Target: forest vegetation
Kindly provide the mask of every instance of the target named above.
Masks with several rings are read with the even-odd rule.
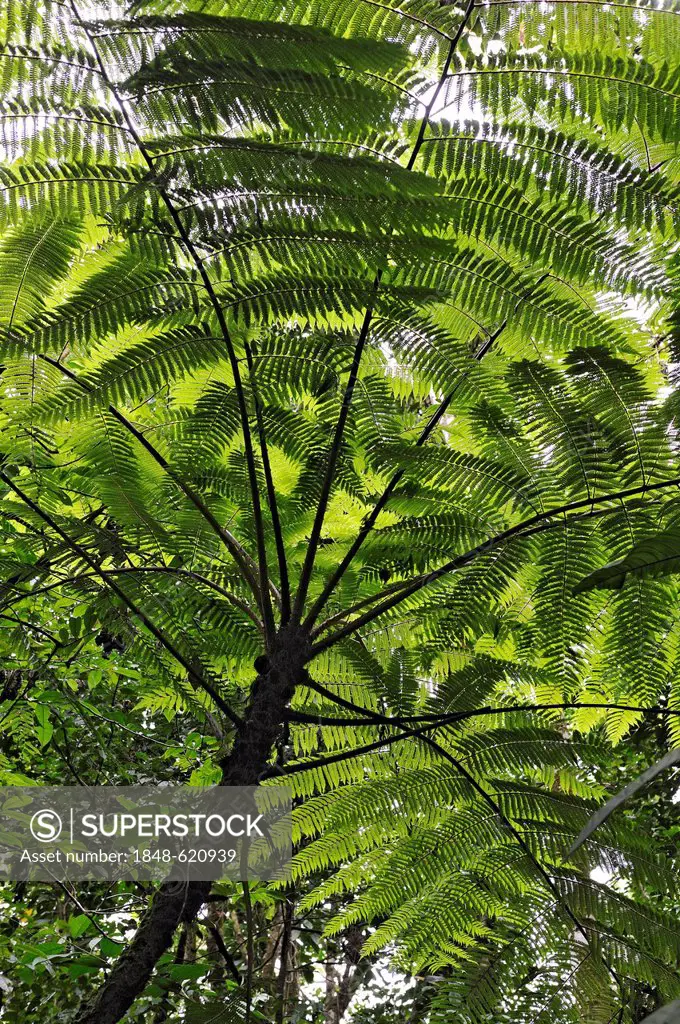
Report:
[[[680,254],[680,0],[242,0],[3,0],[0,24],[0,785],[290,785],[295,854],[286,883],[0,883],[0,1020],[5,1024],[295,1024],[670,1024],[680,1018],[680,938],[676,752],[680,742]],[[628,785],[626,799],[592,817]]]

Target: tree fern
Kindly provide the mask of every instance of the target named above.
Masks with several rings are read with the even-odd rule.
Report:
[[[626,766],[626,742],[678,740],[676,585],[672,546],[677,515],[676,346],[679,79],[677,5],[410,1],[152,0],[106,11],[90,3],[10,0],[0,18],[0,240],[2,383],[0,619],[8,671],[49,673],[49,698],[19,691],[0,715],[0,779],[24,777],[49,743],[68,739],[67,713],[98,739],[101,714],[120,746],[132,732],[152,744],[150,721],[178,725],[155,772],[221,774],[225,786],[287,781],[296,799],[291,890],[303,913],[326,913],[327,939],[359,927],[366,958],[386,948],[403,970],[439,972],[428,1020],[629,1022],[680,993],[674,920],[660,904],[677,882],[673,866],[630,819],[610,819],[572,853],[568,851],[612,785],[612,762]],[[192,882],[184,895],[161,887],[124,956],[74,1013],[78,1024],[116,1024],[140,996],[142,1016],[166,1010],[149,981],[176,933],[199,915],[210,886]],[[183,726],[211,735],[204,764],[194,766]],[[107,679],[101,707],[68,679]],[[244,1020],[254,1019],[251,962],[245,971]],[[111,683],[111,660],[133,674]],[[179,1016],[202,1015],[179,994]],[[54,779],[49,765],[33,781]]]

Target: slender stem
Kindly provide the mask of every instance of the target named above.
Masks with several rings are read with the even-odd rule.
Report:
[[[307,629],[311,627],[373,528],[381,512],[387,504],[404,474],[404,470],[399,470],[390,480],[385,490],[367,518],[354,541],[313,606],[305,622]],[[442,401],[417,440],[415,446],[419,447],[425,444],[449,407],[458,390],[468,377],[470,371],[466,371]],[[506,317],[494,331],[482,338],[473,355],[473,359],[477,364],[484,358],[507,327],[510,318]],[[519,297],[513,309],[513,316],[529,296],[549,275],[545,273],[538,278],[536,282]]]
[[[305,628],[311,628],[319,614],[334,591],[365,541],[403,476],[405,470],[399,470],[392,478],[361,527],[359,532],[352,544],[326,584],[320,595],[312,606],[304,623]],[[450,403],[452,396],[450,392],[441,403],[416,442],[416,446],[421,446],[432,432],[445,413]]]
[[[115,406],[109,405],[108,410],[115,419],[135,437],[161,468],[165,470],[178,487],[204,517],[216,534],[222,541],[232,555],[255,596],[259,599],[259,589],[257,579],[253,572],[256,567],[251,557],[229,531],[221,525],[197,492],[174,472],[166,459],[141,431],[136,428]],[[57,369],[86,392],[90,391],[88,384],[80,379],[75,373],[58,361],[42,353],[39,358]]]
[[[84,708],[81,702],[76,701],[72,698],[67,689],[64,689],[65,696],[73,703],[80,716],[86,721],[89,716],[93,716],[98,719],[109,724],[117,729],[125,732],[144,742],[149,742],[168,749],[176,745],[156,738],[150,734],[144,734],[130,728],[113,719],[109,718],[103,714],[94,710],[91,706]]]
[[[581,922],[571,909],[545,868],[536,857],[521,833],[516,828],[495,799],[464,766],[461,762],[427,734],[438,725],[434,724],[418,729],[407,730],[395,737],[391,737],[369,746],[374,749],[381,745],[392,743],[410,736],[420,739],[443,757],[458,770],[475,791],[493,811],[513,837],[537,871],[557,902],[584,938],[589,948],[592,948],[589,934]],[[364,712],[377,724],[393,721],[378,713]],[[617,984],[618,978],[609,965],[600,957]],[[354,753],[368,752],[368,748],[360,748]],[[310,679],[307,685],[317,686]],[[335,760],[343,759],[343,755],[337,755]],[[342,698],[337,703],[346,703]]]
[[[132,566],[107,570],[110,576],[147,573],[157,573],[188,578],[218,593],[226,600],[250,618],[259,630],[263,630],[263,624],[249,605],[221,586],[203,575],[192,570],[187,570],[166,566]],[[75,576],[66,577],[39,588],[31,590],[21,590],[15,586],[11,588],[19,595],[15,599],[5,602],[0,608],[11,608],[28,598],[33,598],[37,596],[82,580],[92,578],[95,574],[82,573]]]
[[[414,577],[398,581],[385,589],[368,596],[324,620],[311,634],[311,639],[314,639],[328,630],[332,625],[345,619],[354,614],[358,611],[394,594],[398,594],[412,585]],[[530,536],[536,533],[558,528],[565,523],[558,521],[552,521],[546,525],[538,526],[529,530],[521,536]],[[606,516],[616,509],[601,509],[590,511],[583,515],[573,517],[573,521],[584,518],[593,518]],[[587,499],[588,506],[592,505],[592,499]]]
[[[658,706],[646,708],[630,705],[606,703],[561,703],[522,705],[507,707],[485,707],[468,711],[454,712],[449,715],[440,716],[435,714],[419,716],[387,716],[361,706],[339,696],[307,675],[305,685],[338,706],[363,715],[365,720],[360,724],[368,724],[379,720],[381,724],[403,727],[415,721],[437,720],[443,723],[446,718],[452,721],[461,721],[471,718],[499,714],[587,708],[609,710],[624,710],[644,713],[667,714],[673,715],[680,714],[680,709],[663,708]]]
[[[293,608],[293,620],[298,622],[302,615],[314,566],[318,545],[332,485],[335,469],[342,444],[346,424],[362,356],[370,330],[375,302],[383,276],[380,270],[374,278],[371,299],[367,307],[357,343],[330,451],[318,506]],[[456,49],[475,6],[475,0],[467,0],[464,13],[453,37],[437,84],[421,118],[418,134],[406,166],[408,172],[413,169],[421,148],[431,113],[445,83]],[[318,600],[304,625],[309,626],[318,613]]]
[[[0,614],[0,619],[11,622],[16,625],[29,629],[48,639],[59,648],[69,645],[56,638],[53,634],[29,621],[19,618],[16,614],[10,615]]]
[[[352,605],[341,610],[319,624],[317,628],[312,630],[310,636],[313,639],[325,632],[334,624],[343,620],[354,614],[358,611],[373,604],[391,594],[400,592],[410,585],[411,581],[410,579],[398,581],[390,587],[366,597]]]
[[[625,2],[616,2],[616,0],[480,0],[480,6],[486,7],[501,6],[507,6],[517,3],[529,5],[542,3],[567,4],[579,4],[595,6],[605,6],[615,8],[622,8],[628,11],[641,11],[652,14],[668,13],[677,16],[677,9],[670,7],[653,7],[641,4]]]
[[[386,717],[385,723],[396,727],[419,722],[446,725],[484,716],[515,713],[540,712],[550,710],[567,710],[594,709],[606,711],[618,710],[660,715],[680,715],[680,709],[663,708],[658,706],[652,707],[641,707],[616,703],[566,702],[540,705],[524,705],[508,707],[487,707],[475,710],[440,714],[432,713],[428,714]],[[375,724],[374,719],[367,717],[355,718],[324,715],[290,710],[287,715],[288,721],[321,726],[340,726],[363,727]],[[350,704],[353,710],[364,712],[367,710],[359,705]]]
[[[234,958],[227,948],[219,928],[209,919],[204,922],[211,934],[218,950],[222,956],[229,970],[237,984],[242,984],[242,978],[235,961]]]
[[[388,503],[395,489],[403,477],[405,472],[402,468],[394,474],[363,524],[355,539],[310,610],[304,624],[306,628],[311,628],[323,608],[341,580],[376,523],[380,514]],[[416,447],[423,446],[429,438],[447,411],[456,392],[468,375],[466,373],[440,403],[436,411],[431,417],[415,443]],[[508,324],[507,317],[497,330],[480,345],[474,355],[475,361],[480,361],[487,353]]]
[[[59,546],[56,546],[54,550],[47,549],[35,564],[25,568],[19,572],[16,572],[5,581],[0,584],[0,596],[8,589],[16,589],[16,584],[25,580],[33,577],[42,570],[50,567],[54,558],[54,554],[59,552]],[[97,518],[107,510],[103,507],[89,513],[83,518],[82,522],[87,525],[93,524]],[[34,530],[44,541],[44,534],[34,528]],[[3,603],[0,607],[6,607],[7,605]]]
[[[246,983],[246,1011],[245,1024],[249,1024],[252,1012],[253,978],[254,970],[254,953],[255,949],[254,934],[254,921],[249,882],[244,879],[242,882],[246,916],[246,934],[247,950]]]
[[[118,585],[110,575],[93,559],[85,548],[66,534],[54,519],[39,506],[15,484],[13,480],[0,470],[0,479],[34,512],[49,526],[56,532],[72,551],[78,555],[144,625],[186,671],[193,682],[208,693],[219,708],[237,728],[241,727],[242,721],[207,679],[197,671],[196,667],[152,621]]]
[[[456,49],[475,7],[475,0],[468,0],[460,23],[451,41],[446,60],[437,86],[433,93],[431,98],[425,109],[421,122],[417,139],[407,166],[409,170],[412,169],[423,142],[430,115],[445,83]]]
[[[214,591],[245,614],[257,626],[259,630],[263,630],[263,624],[249,605],[214,581],[195,571],[178,568],[161,566],[139,566],[108,571],[110,575],[144,573],[159,573],[188,578]]]
[[[94,927],[105,939],[110,940],[110,935],[100,925],[92,913],[88,911],[80,901],[75,893],[70,891],[64,883],[60,879],[55,879],[57,884],[69,899],[76,907],[80,913],[87,917],[90,922]]]
[[[380,271],[376,276],[373,286],[373,297],[366,311],[355,349],[348,380],[343,397],[341,408],[330,449],[316,513],[293,607],[292,616],[294,622],[298,622],[302,614],[313,570],[322,528],[333,482],[334,475],[344,436],[344,432],[351,404],[363,352],[371,324],[373,309],[373,302],[379,286],[382,275]]]
[[[293,924],[293,907],[290,897],[286,895],[282,908],[282,921],[280,967],[280,972],[277,980],[278,996],[276,1010],[275,1024],[285,1024],[285,1019],[288,973],[289,952],[291,944]]]
[[[443,727],[441,722],[433,722],[416,728],[406,729],[398,734],[381,738],[376,741],[332,755],[304,763],[298,763],[281,766],[275,765],[270,767],[262,774],[261,779],[278,778],[306,771],[325,767],[329,765],[351,759],[391,745],[402,740],[414,737],[423,736],[429,731]],[[393,725],[395,720],[388,720]]]
[[[680,477],[674,479],[627,489],[600,497],[571,502],[547,511],[539,513],[492,537],[434,570],[415,578],[397,593],[389,597],[379,605],[355,619],[329,637],[312,647],[309,657],[314,657],[397,605],[424,587],[474,561],[478,556],[493,550],[517,536],[528,536],[543,529],[542,524],[559,516],[565,516],[570,512],[589,507],[594,512],[594,507],[602,503],[616,501],[680,485]]]
[[[176,208],[167,191],[162,185],[158,185],[158,191],[174,224],[189,257],[196,268],[211,302],[227,351],[239,407],[257,542],[260,580],[260,598],[266,637],[271,641],[274,633],[274,618],[269,589],[265,536],[257,476],[248,413],[238,360],[223,309],[213,286],[212,281]],[[118,105],[141,156],[151,172],[155,172],[155,163],[137,129],[125,103],[111,80],[94,38],[79,13],[75,0],[71,0],[71,8],[76,22],[88,40],[103,80]]]
[[[259,442],[265,477],[268,501],[271,517],[278,562],[281,599],[281,620],[284,625],[290,617],[290,588],[287,562],[279,511],[265,431],[262,407],[258,396],[251,348],[248,342],[244,342],[254,403]]]
[[[259,630],[263,631],[263,624],[251,607],[244,601],[212,580],[198,572],[169,566],[148,566],[144,565],[112,569],[108,570],[109,575],[113,576],[129,574],[158,573],[188,578],[214,591],[249,617]],[[0,609],[11,609],[23,601],[71,584],[78,583],[83,580],[93,578],[95,574],[87,573],[83,573],[72,576],[64,577],[44,586],[30,590],[23,590],[15,585],[10,586],[17,596],[13,599],[7,601],[0,605]]]

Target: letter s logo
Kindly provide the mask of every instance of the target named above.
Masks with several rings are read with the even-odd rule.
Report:
[[[44,809],[35,813],[31,819],[30,824],[30,830],[34,838],[42,843],[55,842],[60,837],[63,827],[62,820],[55,810]]]

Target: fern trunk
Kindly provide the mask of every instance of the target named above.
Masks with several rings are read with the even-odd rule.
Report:
[[[183,887],[176,882],[163,884],[143,919],[131,944],[119,960],[107,981],[77,1015],[76,1024],[117,1024],[145,989],[160,958],[169,948],[179,924],[193,921],[209,894],[212,883],[204,881],[194,881]],[[295,633],[291,631],[279,635],[273,655],[267,661],[258,659],[258,665],[261,669],[254,684],[249,712],[229,754],[222,761],[222,786],[256,786],[267,768],[286,713],[286,708],[295,688],[304,679],[305,642]]]

